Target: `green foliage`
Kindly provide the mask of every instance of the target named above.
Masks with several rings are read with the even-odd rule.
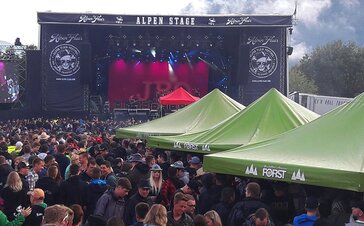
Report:
[[[309,78],[299,70],[297,66],[295,66],[290,70],[289,77],[289,91],[291,92],[295,91],[303,93],[307,93],[316,94],[318,93],[318,88],[313,80]]]
[[[317,47],[310,55],[305,55],[295,69],[297,74],[305,76],[313,81],[317,85],[319,94],[324,95],[334,96],[353,97],[364,91],[364,49],[351,42],[345,43],[341,41],[334,41],[336,42],[329,43],[321,47]]]

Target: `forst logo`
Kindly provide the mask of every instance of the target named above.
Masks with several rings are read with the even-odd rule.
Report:
[[[75,46],[68,44],[62,44],[55,47],[50,54],[49,61],[51,67],[53,71],[62,76],[69,76],[73,75],[79,71],[80,67],[80,52]]]
[[[262,176],[270,178],[284,179],[285,178],[285,174],[287,171],[283,169],[277,169],[268,167],[264,167],[262,170]]]
[[[278,61],[276,53],[270,48],[265,46],[260,46],[253,48],[250,52],[249,56],[250,60],[249,65],[249,70],[251,74],[258,78],[265,78],[271,75],[276,71],[277,67],[277,61]]]

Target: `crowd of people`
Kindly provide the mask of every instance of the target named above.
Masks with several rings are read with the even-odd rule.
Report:
[[[357,193],[277,182],[258,180],[204,172],[202,165],[203,156],[190,153],[186,154],[165,150],[147,148],[145,141],[136,139],[120,139],[115,137],[116,128],[132,125],[136,121],[100,121],[96,119],[85,120],[65,118],[51,119],[36,119],[5,121],[0,123],[0,225],[27,225],[31,226],[44,225],[88,225],[135,226],[139,225],[154,226],[239,226],[328,225],[332,226],[359,225],[364,223],[364,202],[359,199]]]

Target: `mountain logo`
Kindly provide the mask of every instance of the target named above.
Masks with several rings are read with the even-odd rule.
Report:
[[[254,166],[252,163],[250,167],[248,165],[246,168],[245,174],[249,175],[253,175],[257,176],[258,175],[257,172],[257,168],[255,167]]]
[[[211,151],[209,147],[209,144],[204,144],[206,145],[202,145],[202,151]]]
[[[297,172],[295,170],[293,173],[291,179],[294,180],[305,181],[305,177],[304,172],[301,172],[299,168]]]

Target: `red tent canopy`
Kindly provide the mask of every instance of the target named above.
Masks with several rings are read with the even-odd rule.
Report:
[[[194,96],[189,93],[184,89],[181,87],[180,87],[172,92],[171,93],[159,98],[159,102],[163,105],[173,105],[186,104],[190,104],[200,99],[200,98]]]

